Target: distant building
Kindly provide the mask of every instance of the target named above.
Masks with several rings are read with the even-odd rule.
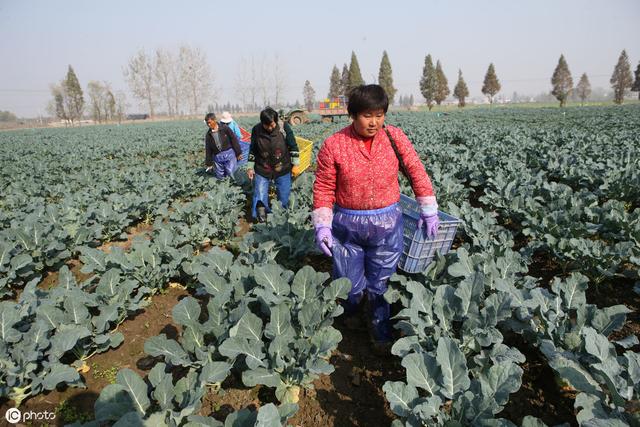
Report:
[[[128,120],[145,120],[149,118],[149,115],[147,114],[130,114],[126,116],[127,121]]]

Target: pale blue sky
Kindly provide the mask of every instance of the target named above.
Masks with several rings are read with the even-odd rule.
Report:
[[[109,81],[116,90],[128,90],[121,72],[129,58],[142,48],[150,52],[159,47],[175,50],[183,43],[206,50],[219,92],[218,102],[237,101],[233,80],[241,57],[279,56],[285,70],[286,100],[301,100],[304,81],[309,78],[319,97],[326,95],[331,68],[349,61],[352,49],[357,53],[364,79],[371,83],[377,76],[382,50],[389,52],[398,94],[419,94],[418,83],[426,53],[441,61],[451,87],[456,83],[458,67],[462,70],[473,96],[480,96],[481,81],[489,63],[494,63],[503,87],[502,93],[509,96],[514,92],[536,94],[549,89],[549,80],[560,54],[564,53],[576,82],[583,71],[588,74],[594,87],[606,87],[613,68],[622,49],[626,49],[634,71],[640,58],[640,0],[626,0],[447,1],[441,0],[415,1],[248,1],[122,1],[0,0],[0,110],[10,110],[21,116],[34,116],[45,111],[49,85],[60,80],[66,72],[67,64],[72,64],[84,88],[89,80]],[[141,110],[131,98],[132,110]]]

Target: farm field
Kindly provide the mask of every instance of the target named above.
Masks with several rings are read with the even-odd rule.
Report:
[[[388,356],[371,352],[366,329],[350,329],[344,326],[338,301],[348,295],[349,281],[330,279],[331,261],[316,251],[310,218],[313,178],[311,170],[294,181],[290,210],[275,209],[267,224],[250,225],[247,215],[249,181],[240,171],[235,185],[203,173],[202,121],[0,132],[0,383],[1,413],[17,406],[24,411],[56,411],[54,425],[293,426],[445,426],[640,425],[640,104],[619,107],[551,108],[389,113],[387,123],[401,127],[413,142],[432,178],[441,209],[463,220],[450,254],[439,256],[424,274],[395,274],[385,297],[393,303],[397,338]],[[316,141],[315,154],[322,140],[348,122],[304,124],[295,128],[297,135]],[[239,124],[249,129],[254,121],[242,117]],[[403,180],[403,193],[412,194]]]

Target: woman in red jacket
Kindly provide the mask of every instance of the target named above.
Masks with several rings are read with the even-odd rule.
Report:
[[[388,278],[395,272],[403,247],[403,225],[398,176],[400,164],[398,158],[402,159],[405,171],[409,175],[421,212],[419,227],[423,227],[428,235],[435,236],[439,225],[436,199],[430,180],[422,163],[411,143],[401,129],[391,126],[384,126],[385,115],[388,109],[388,97],[380,85],[364,85],[355,88],[349,95],[348,111],[353,121],[351,125],[335,133],[326,140],[318,153],[312,217],[316,232],[316,242],[321,252],[333,257],[333,278],[348,277],[353,284],[345,308],[345,315],[353,315],[366,292],[371,315],[371,330],[374,343],[385,346],[392,340],[389,305],[383,298]]]

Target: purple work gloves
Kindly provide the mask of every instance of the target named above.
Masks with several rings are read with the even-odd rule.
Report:
[[[424,226],[426,228],[424,229],[426,237],[430,238],[432,239],[436,237],[438,231],[439,223],[439,219],[437,214],[428,215],[424,213],[421,213],[417,224],[417,228],[420,229]]]
[[[326,255],[330,257],[332,256],[331,249],[333,245],[333,241],[332,237],[331,228],[325,226],[321,226],[316,228],[315,234],[316,242],[317,247]]]

